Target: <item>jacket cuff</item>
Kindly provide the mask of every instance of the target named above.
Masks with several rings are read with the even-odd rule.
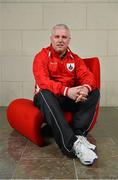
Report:
[[[65,87],[63,94],[65,96],[67,96],[68,91],[69,87]]]
[[[91,86],[87,85],[89,84],[84,84],[83,86],[87,88],[89,91],[90,93],[92,90]]]

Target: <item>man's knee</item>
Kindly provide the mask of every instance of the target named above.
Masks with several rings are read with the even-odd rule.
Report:
[[[42,90],[34,96],[34,105],[38,107],[39,107],[43,104],[52,96],[53,96],[53,93],[51,91],[47,90]]]
[[[91,96],[92,99],[96,102],[98,102],[100,97],[100,93],[99,89],[96,89],[92,91],[90,96]]]
[[[44,89],[42,90],[40,90],[39,94],[48,95],[53,95],[53,94],[50,90]]]
[[[46,103],[47,102],[49,104],[55,100],[56,98],[56,97],[53,92],[52,92],[48,90],[41,90],[39,93],[39,100],[42,102]]]
[[[94,96],[99,99],[100,95],[100,93],[99,89],[96,89],[92,92],[94,92]]]

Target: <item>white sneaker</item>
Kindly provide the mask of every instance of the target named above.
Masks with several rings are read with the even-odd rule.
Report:
[[[86,147],[82,142],[82,140],[81,142],[78,138],[77,140],[74,144],[73,147],[74,152],[75,150],[75,155],[80,159],[81,163],[85,165],[89,165],[93,164],[93,162],[99,157],[95,154],[96,153]]]
[[[88,141],[86,137],[82,136],[77,136],[77,137],[81,142],[82,140],[82,142],[88,149],[95,150],[96,146]]]

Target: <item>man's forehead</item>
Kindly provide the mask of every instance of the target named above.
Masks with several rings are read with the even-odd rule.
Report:
[[[61,27],[57,27],[53,29],[52,34],[60,34],[69,35],[69,31],[66,29]]]

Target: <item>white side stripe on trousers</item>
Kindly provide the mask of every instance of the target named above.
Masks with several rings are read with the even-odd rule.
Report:
[[[42,93],[41,91],[40,93],[46,104],[53,117],[58,128],[60,132],[63,144],[65,148],[69,153],[71,151],[69,150],[68,150],[66,146],[64,141],[63,134],[60,127],[59,126],[55,116],[54,115],[52,111],[45,98],[43,94]]]

